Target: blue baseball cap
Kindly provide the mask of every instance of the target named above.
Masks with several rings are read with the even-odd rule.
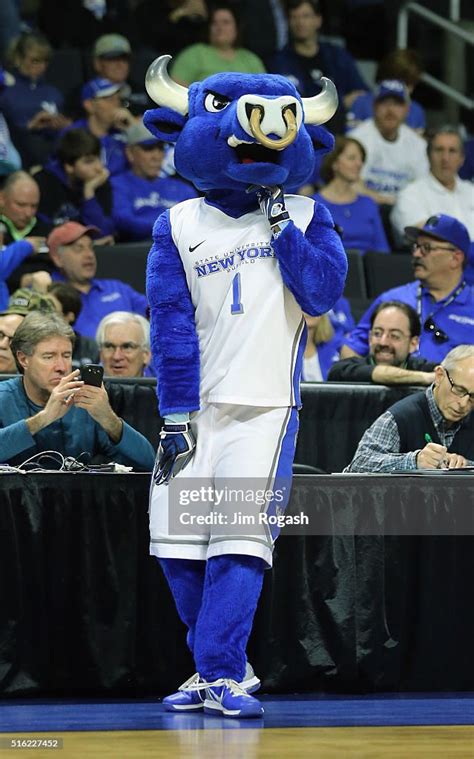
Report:
[[[468,231],[464,224],[455,218],[444,214],[438,214],[428,218],[428,219],[423,227],[405,227],[405,233],[409,240],[415,242],[419,236],[423,234],[437,240],[446,241],[463,252],[468,259],[470,251],[470,239]]]
[[[95,78],[83,85],[81,93],[81,100],[83,101],[96,98],[107,97],[121,91],[124,85],[120,83],[116,83],[104,78]]]
[[[409,92],[405,83],[399,80],[391,79],[386,79],[379,83],[374,92],[374,103],[389,97],[397,99],[407,104],[410,100]]]

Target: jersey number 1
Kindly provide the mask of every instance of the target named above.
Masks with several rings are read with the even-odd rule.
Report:
[[[240,273],[237,273],[234,277],[232,281],[232,295],[231,314],[234,315],[242,314],[244,311],[243,305],[241,302],[241,280]]]

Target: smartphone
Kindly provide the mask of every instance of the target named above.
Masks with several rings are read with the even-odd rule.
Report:
[[[100,387],[102,383],[104,371],[102,365],[91,364],[87,364],[80,367],[80,378],[85,384],[90,385],[97,387]]]

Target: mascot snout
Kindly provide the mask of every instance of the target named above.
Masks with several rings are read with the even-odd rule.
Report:
[[[240,98],[237,104],[237,118],[241,126],[247,134],[253,136],[258,143],[267,148],[278,150],[284,149],[294,141],[303,120],[302,107],[296,98],[289,96],[284,96],[272,99],[253,95],[247,95]]]

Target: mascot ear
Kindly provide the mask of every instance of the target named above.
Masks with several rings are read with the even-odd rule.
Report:
[[[333,151],[335,140],[332,134],[328,130],[321,126],[311,125],[305,124],[305,127],[312,141],[315,153],[317,158],[321,158],[324,154]]]
[[[147,110],[144,114],[143,122],[150,132],[159,140],[169,143],[175,143],[177,140],[188,118],[167,107],[157,107],[159,108]]]

